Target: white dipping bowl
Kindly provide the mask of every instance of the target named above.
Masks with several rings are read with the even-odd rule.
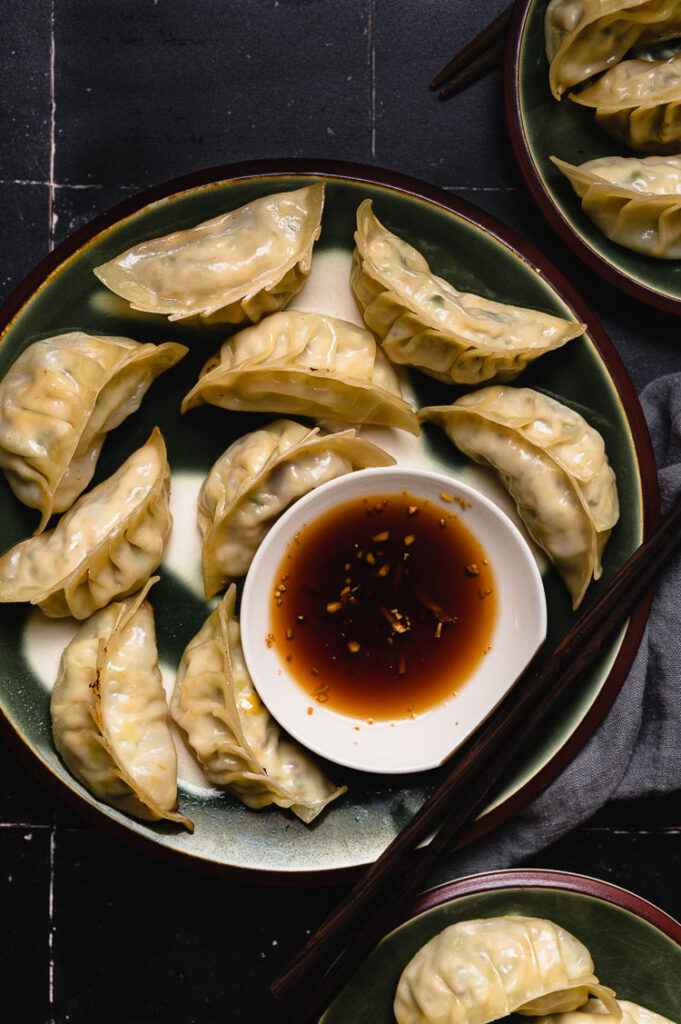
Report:
[[[305,747],[329,760],[354,769],[378,773],[409,773],[437,767],[477,728],[508,693],[545,638],[547,614],[543,585],[533,554],[517,527],[493,502],[469,486],[446,475],[418,469],[395,466],[356,471],[322,485],[294,504],[276,523],[260,546],[246,578],[240,615],[242,643],[247,665],[260,697],[281,726]],[[453,506],[440,498],[441,492],[461,499],[468,507],[454,506],[462,522],[482,545],[494,574],[497,608],[489,652],[481,658],[464,685],[457,686],[457,694],[415,717],[368,723],[366,719],[342,714],[314,701],[293,676],[276,644],[266,645],[267,634],[272,632],[272,596],[288,546],[293,537],[330,510],[355,499],[370,496],[402,495],[403,491],[452,513]]]

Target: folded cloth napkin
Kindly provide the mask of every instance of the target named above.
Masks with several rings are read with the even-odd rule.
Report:
[[[681,568],[681,550],[672,557],[657,586],[646,630],[631,670],[615,702],[598,729],[563,773],[537,797],[506,823],[448,859],[430,880],[433,885],[455,876],[508,867],[539,851],[588,819],[609,800],[641,797],[681,790]],[[649,428],[657,462],[663,514],[681,492],[681,373],[662,377],[647,385],[640,398]]]

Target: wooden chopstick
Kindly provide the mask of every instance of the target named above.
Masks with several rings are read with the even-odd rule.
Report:
[[[500,60],[503,53],[506,32],[512,16],[513,3],[507,9],[502,12],[452,59],[435,77],[430,84],[430,89],[436,89],[446,85],[440,92],[442,100],[486,73]],[[455,79],[459,84],[453,85]]]
[[[467,67],[444,84],[439,93],[440,99],[444,100],[461,91],[469,85],[479,80],[495,67],[501,63],[505,48],[505,39],[503,38],[492,44],[482,55],[471,62]]]
[[[641,545],[617,574],[601,597],[585,610],[545,664],[535,660],[516,685],[512,693],[453,757],[452,771],[312,937],[272,985],[272,994],[289,1005],[296,1021],[313,1022],[345,984],[363,958],[398,919],[403,906],[411,899],[444,850],[449,850],[480,809],[496,783],[503,778],[514,758],[540,729],[545,729],[562,703],[574,692],[577,683],[602,655],[604,642],[624,624],[635,605],[653,584],[673,549],[681,543],[681,502],[680,498],[649,540]],[[415,860],[413,856],[416,848],[440,824],[440,829]]]

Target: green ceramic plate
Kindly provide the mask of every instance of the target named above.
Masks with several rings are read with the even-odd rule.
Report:
[[[556,922],[578,937],[591,952],[599,981],[614,989],[620,998],[641,1004],[675,1021],[681,1021],[681,925],[653,905],[624,890],[592,878],[553,871],[511,871],[468,877],[426,893],[409,913],[409,919],[381,942],[322,1018],[323,1024],[394,1024],[392,1005],[395,989],[403,969],[419,948],[444,928],[462,920],[511,914],[546,918]],[[523,1022],[529,1019],[521,1016],[508,1018]]]
[[[193,500],[202,477],[226,446],[263,419],[205,406],[180,417],[180,402],[220,339],[149,315],[134,314],[96,281],[91,269],[139,241],[190,225],[257,197],[323,177],[328,185],[322,237],[316,248],[311,279],[319,286],[315,298],[307,289],[295,301],[341,313],[349,301],[347,280],[356,207],[365,196],[373,197],[378,216],[424,252],[435,270],[463,289],[573,317],[588,324],[588,334],[538,361],[520,382],[537,385],[579,408],[603,434],[618,478],[623,514],[606,549],[604,578],[592,591],[597,593],[634,550],[657,517],[657,480],[644,421],[634,391],[612,346],[579,298],[541,256],[483,213],[424,183],[355,165],[289,163],[223,167],[159,188],[127,203],[76,234],[41,264],[8,303],[0,317],[5,327],[0,353],[0,377],[26,345],[41,337],[71,329],[133,336],[142,341],[173,339],[189,344],[191,354],[154,384],[138,412],[107,438],[95,480],[104,479],[159,424],[166,439],[173,476],[174,534],[159,584],[152,591],[162,665],[170,684],[183,649],[210,611],[202,595],[197,555],[199,540]],[[310,828],[276,808],[253,813],[228,795],[198,787],[190,770],[181,773],[180,808],[196,822],[193,836],[172,826],[143,824],[97,802],[68,775],[52,747],[48,712],[49,690],[70,624],[49,622],[25,605],[7,605],[1,611],[0,705],[8,738],[59,795],[121,837],[183,864],[226,872],[255,872],[277,878],[308,876],[327,879],[329,872],[346,873],[375,859],[438,782],[442,768],[419,776],[379,777],[330,768],[332,778],[347,783],[350,792]],[[475,830],[480,833],[511,813],[559,771],[595,728],[619,689],[640,639],[646,612],[640,608],[622,641],[605,652],[599,668],[585,681],[565,714],[551,724],[541,745],[525,754]],[[510,502],[490,477],[461,460],[442,432],[428,426],[419,441],[388,431],[371,433],[379,442],[397,446],[408,463],[433,466],[474,480],[509,508]],[[0,482],[0,542],[3,550],[30,534],[38,518],[15,500],[3,478]],[[549,616],[548,653],[574,621],[567,592],[553,570],[545,570]],[[404,386],[418,405],[450,401],[457,392],[416,373]]]
[[[591,267],[613,284],[651,304],[681,315],[681,261],[660,260],[635,253],[608,240],[582,210],[580,201],[569,182],[550,161],[551,154],[576,165],[604,155],[635,156],[634,152],[612,140],[596,126],[592,111],[565,98],[559,103],[551,96],[544,45],[544,17],[548,0],[519,0],[515,8],[506,51],[504,81],[506,112],[515,155],[527,184],[545,216],[564,241]]]

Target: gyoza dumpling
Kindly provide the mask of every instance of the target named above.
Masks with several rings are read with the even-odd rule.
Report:
[[[546,55],[550,63],[549,75],[551,90],[556,99],[560,99],[565,90],[618,63],[636,43],[643,45],[673,38],[681,33],[681,5],[678,0],[551,0],[547,8],[545,20]]]
[[[234,616],[236,587],[232,585],[221,602],[188,645],[182,657],[170,706],[171,715],[183,731],[210,781],[226,788],[249,807],[258,809],[273,804],[289,809],[308,824],[332,801],[345,792],[345,787],[337,788],[327,779],[308,754],[282,732],[260,700],[248,673],[241,648],[239,625]]]
[[[193,824],[177,811],[177,757],[169,726],[167,702],[159,668],[153,612],[145,597],[154,578],[143,590],[122,602],[110,604],[87,620],[64,650],[50,705],[54,743],[71,773],[99,799],[139,818],[150,820],[171,819],[193,830]]]
[[[122,337],[94,336],[74,331],[35,342],[22,352],[0,383],[0,463],[15,494],[25,505],[41,510],[42,516],[37,532],[42,530],[53,512],[64,512],[84,490],[92,478],[106,434],[137,409],[153,380],[181,359],[187,351],[185,346],[170,342],[160,345],[144,344]]]
[[[370,332],[346,321],[320,314],[290,310],[274,314],[257,325],[240,331],[225,341],[219,353],[207,362],[197,383],[185,398],[181,408],[183,412],[205,402],[235,410],[274,412],[335,419],[351,423],[368,423],[397,427],[418,435],[419,427],[413,410],[402,398],[396,373]]]
[[[582,208],[606,236],[616,243],[645,255],[668,259],[681,259],[681,157],[663,157],[653,156],[642,158],[603,157],[575,166],[551,156],[551,160],[568,179],[582,202]]]
[[[169,508],[170,474],[163,437],[156,427],[146,444],[133,453],[114,474],[78,500],[53,529],[18,544],[0,557],[0,602],[30,602],[38,605],[49,617],[71,616],[83,620],[115,598],[127,595],[140,587],[161,562],[171,530],[172,520]]]
[[[354,429],[320,436],[318,427],[311,429],[291,420],[277,421],[244,436],[232,444],[214,464],[200,491],[198,507],[199,524],[203,535],[202,560],[206,596],[211,597],[225,587],[231,580],[245,574],[261,542],[280,514],[296,500],[326,481],[367,466],[393,465],[395,460],[376,445],[357,437]]]
[[[580,93],[570,93],[570,100],[595,109],[595,121],[606,133],[636,150],[660,154],[675,153],[681,151],[681,55],[662,61],[636,60],[624,61],[608,71]]]
[[[589,999],[587,1003],[579,1009],[571,1012],[550,1014],[537,1018],[534,1024],[617,1024],[617,1018],[603,1004],[599,999]],[[675,1024],[670,1020],[657,1013],[639,1005],[619,998],[617,1002],[622,1013],[622,1024]]]
[[[465,395],[449,406],[427,407],[420,411],[418,418],[438,423],[461,451],[477,462],[495,469],[517,505],[518,512],[533,539],[548,555],[570,591],[574,610],[578,607],[592,578],[598,579],[602,573],[601,553],[620,514],[615,476],[608,462],[602,437],[578,413],[557,401],[531,389],[494,386]]]
[[[358,207],[351,280],[352,288],[368,327],[378,335],[388,356],[396,363],[410,365],[446,383],[476,384],[493,379],[510,380],[519,374],[530,361],[580,335],[584,329],[582,325],[534,310],[506,305],[477,295],[458,292],[450,283],[432,274],[425,258],[408,243],[387,230],[372,213],[371,201],[367,199]]]
[[[598,983],[589,951],[577,938],[551,921],[517,916],[465,921],[449,926],[423,946],[404,969],[398,984],[393,1008],[397,1024],[487,1024],[514,1012],[530,1016],[547,1011],[543,1007],[570,1010],[582,1005],[590,992],[598,995],[619,1019],[620,1015],[612,993]]]
[[[188,229],[143,242],[94,270],[97,277],[111,290],[129,301],[133,309],[167,315],[171,321],[196,316],[214,323],[256,322],[265,314],[281,309],[301,287],[310,270],[312,246],[319,236],[324,197],[324,184],[320,183],[295,190],[261,197],[236,210],[221,215]]]

